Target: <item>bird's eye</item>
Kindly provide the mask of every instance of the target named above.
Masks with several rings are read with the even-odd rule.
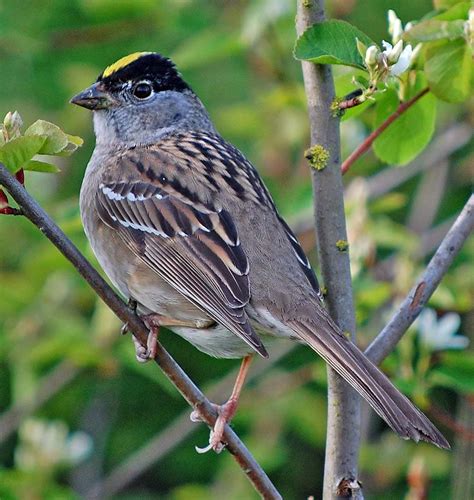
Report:
[[[150,83],[146,82],[140,82],[135,85],[133,89],[133,95],[139,99],[145,99],[149,98],[152,94],[153,93],[153,89]]]

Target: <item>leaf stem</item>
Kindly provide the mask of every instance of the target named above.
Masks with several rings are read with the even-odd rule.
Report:
[[[427,87],[407,101],[401,103],[395,112],[393,113],[376,129],[357,147],[341,165],[341,171],[343,175],[348,171],[354,162],[358,159],[370,148],[373,143],[382,133],[390,125],[421,98],[429,92],[429,88]]]

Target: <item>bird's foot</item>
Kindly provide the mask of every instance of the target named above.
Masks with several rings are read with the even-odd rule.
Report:
[[[160,316],[155,314],[150,314],[141,317],[141,318],[149,330],[147,341],[147,347],[142,346],[135,336],[132,337],[135,347],[137,362],[144,363],[156,357],[157,349],[157,345],[160,326]]]
[[[238,399],[231,397],[224,405],[215,405],[218,415],[213,428],[210,432],[209,443],[206,447],[195,447],[196,451],[201,454],[213,450],[218,454],[225,448],[226,444],[224,441],[224,433],[225,425],[230,422],[233,417],[234,416],[238,406]],[[198,411],[194,410],[190,416],[191,421],[195,422],[202,421],[202,419]]]
[[[212,449],[218,454],[225,448],[226,444],[223,440],[224,435],[225,425],[231,421],[236,412],[241,391],[253,357],[250,355],[245,357],[242,361],[231,395],[226,403],[220,406],[214,405],[217,411],[218,416],[210,433],[209,441],[209,445],[203,448],[196,447],[197,453],[205,453]],[[193,422],[202,421],[201,415],[196,409],[191,413],[190,417]]]

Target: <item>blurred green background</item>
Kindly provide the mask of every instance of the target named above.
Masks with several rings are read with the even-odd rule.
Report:
[[[257,498],[250,485],[228,453],[198,455],[193,447],[207,444],[208,428],[188,422],[189,408],[155,366],[137,364],[130,338],[119,336],[120,325],[70,265],[27,219],[0,217],[0,499],[110,497],[124,499],[154,499]],[[191,86],[202,99],[223,136],[238,146],[255,164],[268,185],[281,212],[294,227],[317,269],[312,227],[310,171],[302,154],[310,140],[299,61],[293,60],[295,2],[284,0],[235,1],[149,0],[0,0],[0,116],[17,109],[27,125],[40,118],[56,123],[69,133],[82,136],[86,143],[73,157],[54,160],[62,170],[57,176],[27,172],[26,186],[90,260],[94,259],[83,234],[78,211],[78,194],[84,170],[94,145],[90,113],[67,103],[70,97],[93,82],[104,67],[130,52],[155,50],[172,57]],[[382,165],[371,152],[357,162],[345,179],[347,212],[360,345],[365,346],[381,328],[425,265],[469,195],[473,171],[472,127],[474,108],[472,101],[466,105],[439,105],[435,136],[425,153],[412,163],[399,168]],[[453,453],[400,440],[366,409],[364,415],[361,469],[367,498],[412,498],[417,484],[429,485],[431,499],[445,499],[454,493],[460,474],[473,463],[464,446],[472,439],[473,408],[467,402],[474,392],[474,360],[464,337],[474,338],[472,258],[474,243],[471,237],[435,295],[423,324],[413,327],[383,366],[398,385],[423,408],[454,445]],[[269,361],[256,363],[257,372],[244,392],[233,426],[287,499],[321,496],[325,440],[326,384],[325,364],[307,348],[276,345]],[[404,22],[421,17],[432,8],[431,1],[333,0],[327,2],[328,15],[351,21],[378,42],[387,36],[386,11],[392,7]],[[161,341],[199,386],[221,403],[231,387],[216,387],[239,363],[208,358],[174,335],[164,331]],[[343,158],[347,156],[372,128],[373,113],[370,109],[342,123]],[[347,74],[337,68],[335,77],[341,92],[347,93]]]

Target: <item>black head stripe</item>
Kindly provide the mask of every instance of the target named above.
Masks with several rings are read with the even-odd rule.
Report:
[[[131,81],[149,80],[153,85],[155,92],[167,90],[183,91],[190,88],[181,77],[176,68],[173,62],[169,59],[156,53],[146,53],[128,64],[105,76],[103,72],[96,81],[101,81],[107,86],[113,87]]]

